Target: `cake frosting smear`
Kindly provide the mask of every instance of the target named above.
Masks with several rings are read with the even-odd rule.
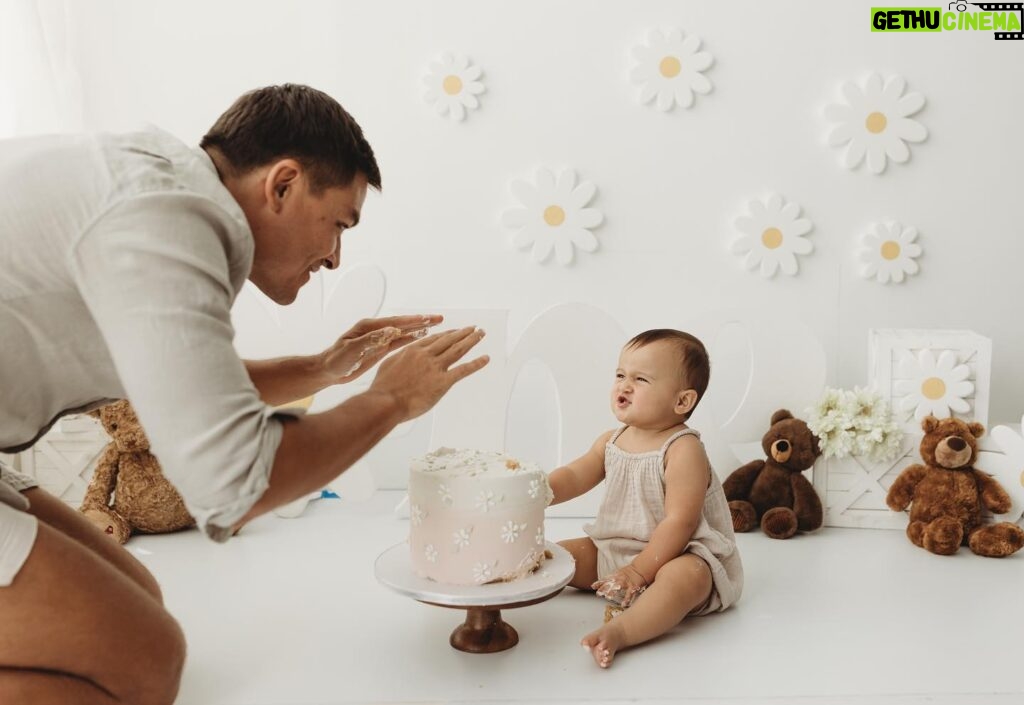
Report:
[[[417,574],[442,583],[461,584],[481,584],[519,579],[536,570],[547,556],[544,535],[544,512],[552,497],[546,474],[536,464],[524,462],[500,453],[466,449],[442,448],[412,461],[409,480],[410,527],[409,541],[413,568]]]

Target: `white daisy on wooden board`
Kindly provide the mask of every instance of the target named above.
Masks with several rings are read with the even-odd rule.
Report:
[[[439,116],[447,115],[453,120],[460,121],[464,119],[469,111],[478,109],[481,105],[478,96],[486,90],[481,80],[482,69],[470,63],[468,57],[445,53],[439,60],[430,64],[428,73],[424,78],[425,87],[424,100],[433,105]]]
[[[516,230],[512,239],[512,245],[518,249],[531,248],[533,261],[543,264],[554,251],[556,260],[561,266],[573,263],[575,247],[587,252],[597,251],[598,240],[591,230],[604,222],[603,214],[598,210],[587,206],[596,194],[596,186],[587,180],[578,183],[575,171],[567,168],[557,176],[545,167],[537,170],[535,183],[519,180],[513,180],[509,188],[521,205],[505,210],[501,216],[501,222],[505,227]]]
[[[762,276],[769,278],[779,271],[789,276],[797,275],[798,269],[798,256],[810,254],[813,250],[813,244],[805,237],[813,228],[811,221],[800,216],[800,205],[786,201],[779,195],[772,195],[764,201],[756,199],[748,202],[748,214],[736,218],[735,226],[743,234],[731,244],[733,252],[743,256],[743,266],[748,269],[758,268]]]
[[[899,363],[900,379],[895,381],[894,389],[900,398],[900,404],[903,411],[914,410],[914,418],[919,421],[930,414],[938,418],[948,417],[954,413],[963,414],[970,412],[971,407],[967,399],[975,390],[974,384],[969,380],[970,372],[969,366],[958,362],[957,354],[951,350],[937,351],[925,348],[915,355],[909,352],[905,353]]]
[[[875,278],[879,283],[902,283],[906,276],[918,273],[919,266],[915,259],[922,254],[922,247],[915,242],[918,236],[916,228],[904,226],[896,221],[888,223],[875,223],[863,237],[859,258],[863,264],[860,274],[867,279]]]
[[[707,95],[712,89],[712,84],[703,73],[713,62],[712,54],[700,50],[701,40],[692,34],[684,38],[682,30],[674,28],[665,32],[650,30],[646,44],[637,45],[632,52],[637,63],[630,72],[630,81],[640,85],[639,99],[642,104],[653,103],[660,111],[669,111],[677,105],[683,108],[689,108],[694,104],[695,94]]]
[[[868,170],[879,175],[886,169],[887,159],[902,164],[910,158],[909,142],[921,142],[927,138],[927,130],[921,123],[909,116],[918,112],[925,104],[924,95],[915,92],[905,93],[906,80],[898,75],[891,76],[883,83],[881,75],[872,72],[861,86],[849,81],[841,85],[842,102],[829,104],[825,109],[825,117],[834,124],[828,135],[828,145],[836,147],[847,145],[841,162],[844,167],[855,170],[865,159]]]

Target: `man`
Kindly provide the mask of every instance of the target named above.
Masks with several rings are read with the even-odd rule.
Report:
[[[193,150],[161,131],[116,136],[43,137],[0,143],[0,432],[0,450],[11,453],[29,447],[63,414],[88,410],[120,397],[132,401],[167,477],[176,485],[202,531],[222,542],[251,519],[322,487],[343,472],[398,424],[426,412],[458,381],[486,365],[486,355],[457,365],[484,333],[469,327],[426,336],[440,316],[409,316],[362,321],[321,355],[244,363],[232,348],[230,308],[246,277],[278,304],[290,303],[315,270],[338,266],[342,233],[357,225],[368,187],[380,189],[380,169],[358,125],[332,97],[304,86],[282,85],[242,95]],[[143,566],[74,511],[4,465],[0,476],[0,702],[168,704],[174,701],[184,660],[184,638],[163,606],[159,586]],[[270,408],[354,378],[398,348],[405,348],[383,361],[369,390],[324,413],[287,420]]]

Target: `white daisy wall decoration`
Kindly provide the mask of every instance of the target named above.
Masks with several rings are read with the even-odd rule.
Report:
[[[880,283],[885,284],[890,282],[899,283],[904,281],[905,276],[917,274],[919,266],[915,260],[922,252],[921,246],[915,242],[918,236],[916,228],[904,226],[897,222],[890,223],[875,223],[863,237],[859,258],[863,263],[861,274],[866,279],[874,278]]]
[[[872,173],[879,174],[885,170],[888,158],[900,164],[906,162],[911,155],[907,142],[921,142],[927,138],[927,130],[920,122],[909,117],[919,111],[926,103],[921,93],[904,93],[906,82],[901,76],[893,75],[885,83],[879,74],[871,73],[862,87],[847,81],[842,86],[843,102],[830,104],[825,109],[825,117],[835,124],[828,134],[829,146],[848,145],[841,162],[847,169],[855,169],[866,159],[867,167]]]
[[[925,348],[916,355],[907,352],[900,361],[900,379],[895,381],[894,388],[904,412],[914,410],[914,418],[919,421],[930,414],[939,418],[947,417],[954,413],[964,414],[970,411],[970,405],[966,399],[975,389],[973,382],[969,381],[970,370],[967,364],[958,364],[957,354],[951,350],[942,350],[936,359],[935,351]]]
[[[792,276],[798,273],[798,256],[813,252],[813,244],[805,237],[813,228],[811,221],[800,216],[800,206],[792,202],[787,203],[780,195],[771,195],[766,201],[753,200],[748,203],[749,214],[737,218],[734,225],[743,234],[731,244],[733,252],[744,257],[743,264],[748,270],[758,268],[762,276],[771,278],[780,270],[784,274]]]
[[[464,119],[469,111],[478,109],[481,105],[478,96],[486,90],[480,79],[483,72],[479,66],[472,65],[465,56],[449,54],[444,54],[439,61],[432,62],[424,79],[426,87],[424,98],[428,103],[433,105],[438,114],[442,116],[448,115],[453,120],[460,121]]]
[[[713,62],[712,54],[699,50],[701,43],[700,39],[692,35],[684,37],[682,30],[673,28],[664,33],[658,30],[648,32],[647,43],[636,46],[632,53],[637,62],[630,72],[630,81],[641,86],[639,99],[642,104],[654,103],[659,110],[668,111],[677,105],[683,108],[692,107],[696,93],[704,95],[710,93],[713,84],[701,73],[709,68]]]
[[[539,263],[545,262],[553,251],[557,262],[564,266],[574,261],[574,247],[590,253],[598,249],[598,240],[590,230],[604,222],[603,214],[598,210],[587,206],[596,194],[596,186],[587,180],[578,183],[575,171],[567,168],[557,176],[545,167],[537,170],[535,183],[519,180],[513,180],[509,188],[521,205],[505,210],[501,216],[501,222],[506,228],[516,229],[512,239],[512,245],[518,249],[532,248],[532,259]]]

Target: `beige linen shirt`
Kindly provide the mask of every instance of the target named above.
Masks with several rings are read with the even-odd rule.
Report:
[[[230,528],[264,493],[282,431],[281,423],[261,400],[234,348],[230,309],[252,267],[253,238],[245,216],[224,186],[207,154],[157,130],[122,135],[50,136],[0,142],[0,450],[11,453],[31,446],[60,416],[124,397],[133,403],[164,471],[201,527],[215,540],[227,540]]]

